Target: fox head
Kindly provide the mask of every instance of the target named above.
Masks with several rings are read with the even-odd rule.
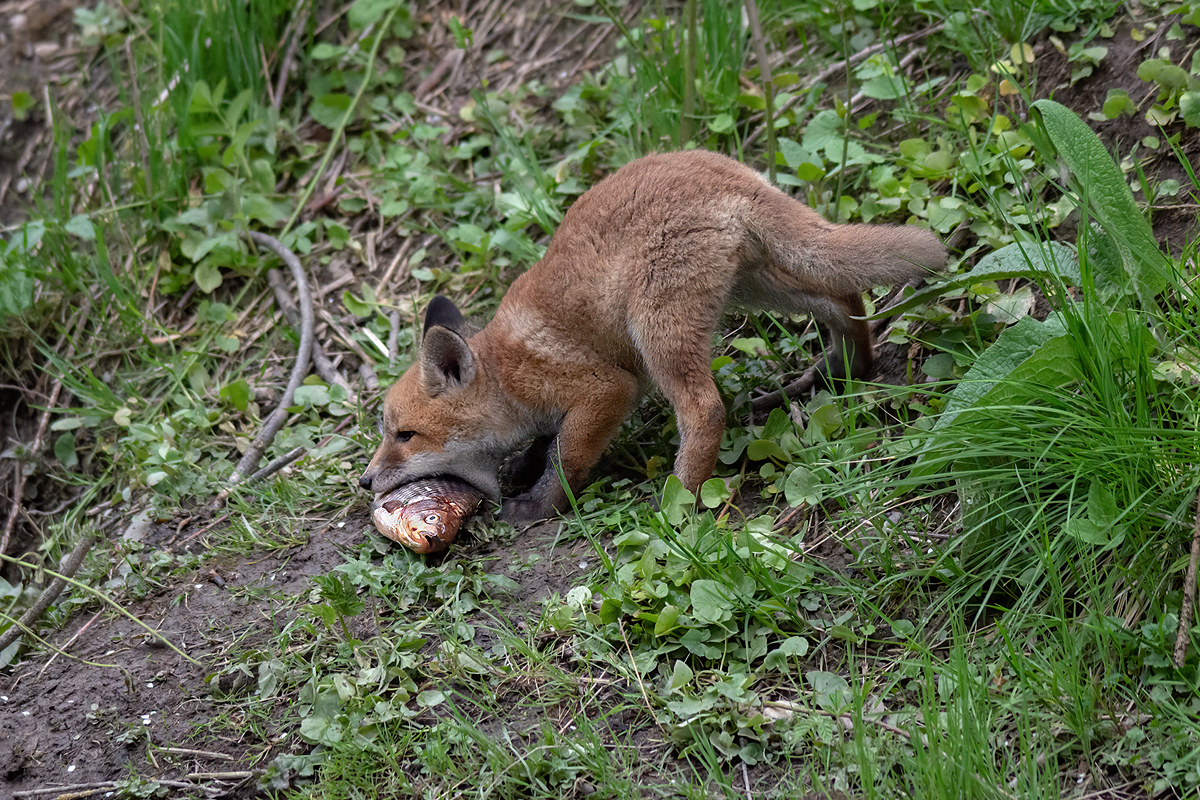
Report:
[[[359,482],[361,487],[380,494],[407,483],[436,476],[456,476],[496,500],[500,499],[499,469],[512,448],[497,435],[497,422],[506,419],[503,391],[472,347],[470,326],[451,301],[438,295],[429,303],[417,360],[388,391],[382,407],[382,441]]]

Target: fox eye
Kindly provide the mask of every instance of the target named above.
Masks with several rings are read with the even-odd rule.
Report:
[[[415,435],[415,431],[406,431],[397,431],[396,437],[396,441],[403,443],[408,442]]]

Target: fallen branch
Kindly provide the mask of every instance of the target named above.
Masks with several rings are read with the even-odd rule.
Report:
[[[744,7],[748,20],[751,33],[751,41],[756,53],[762,85],[764,91],[767,139],[767,155],[768,177],[771,183],[775,182],[776,159],[775,158],[776,146],[775,127],[774,86],[770,64],[765,45],[765,39],[760,23],[756,0],[744,0]]]
[[[1200,492],[1198,492],[1196,514],[1188,566],[1185,576],[1177,637],[1173,655],[1173,661],[1176,668],[1183,669],[1190,637],[1190,632],[1195,603],[1198,563],[1200,563]]]
[[[98,539],[94,535],[88,535],[76,545],[64,562],[60,572],[43,591],[34,604],[10,627],[0,635],[0,651],[6,649],[24,633],[32,630],[32,626],[40,617],[57,599],[76,572],[89,551]]]
[[[308,371],[313,344],[313,318],[312,297],[304,270],[297,257],[276,239],[260,232],[252,231],[246,233],[251,240],[268,248],[281,258],[291,271],[297,286],[299,312],[301,321],[301,337],[296,359],[288,384],[278,405],[265,422],[262,429],[237,465],[227,487],[220,492],[209,505],[209,510],[214,511],[222,506],[234,488],[241,483],[256,465],[287,418],[294,394]]]
[[[103,791],[119,788],[119,783],[115,781],[99,781],[26,790],[14,791],[12,797],[15,799],[57,794],[62,795],[69,795],[73,798],[86,796]]]
[[[252,484],[264,480],[282,469],[298,459],[307,453],[307,449],[302,446],[298,446],[287,453],[273,460],[250,476],[247,480],[247,484]]]
[[[314,337],[310,355],[314,369],[326,384],[341,386],[348,394],[352,404],[355,393],[348,382],[338,371]],[[292,300],[281,274],[278,270],[272,269],[267,272],[268,281],[275,295],[276,301],[290,325],[298,330],[301,326],[301,319],[295,304]]]
[[[201,757],[226,761],[235,761],[235,757],[226,753],[177,747],[167,747],[162,750],[169,754]]]

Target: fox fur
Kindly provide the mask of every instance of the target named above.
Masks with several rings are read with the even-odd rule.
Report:
[[[573,491],[580,489],[616,431],[646,390],[656,386],[673,406],[681,439],[673,473],[692,492],[713,472],[727,415],[710,369],[713,336],[727,307],[811,314],[831,331],[825,369],[832,379],[868,376],[874,357],[861,294],[873,286],[902,284],[943,268],[948,251],[936,236],[920,227],[829,223],[808,207],[770,185],[759,173],[727,157],[702,150],[650,155],[627,164],[582,195],[569,210],[543,258],[513,282],[490,323],[476,333],[450,301],[438,296],[428,306],[419,353],[410,369],[389,390],[383,404],[382,441],[359,483],[376,494],[422,478],[452,474],[499,500],[499,472],[506,458],[534,439],[548,444],[548,457],[532,489],[503,503],[501,517],[517,523],[546,518],[563,509],[567,501],[559,472]]]

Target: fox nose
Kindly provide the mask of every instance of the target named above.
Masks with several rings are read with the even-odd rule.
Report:
[[[368,490],[370,489],[373,481],[373,475],[369,472],[363,475],[359,480],[359,484],[361,488]]]

